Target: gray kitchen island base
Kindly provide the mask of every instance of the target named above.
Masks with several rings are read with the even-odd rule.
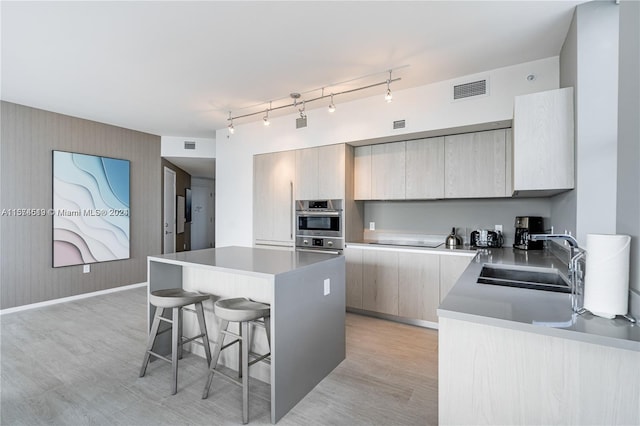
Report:
[[[149,292],[164,288],[181,287],[187,290],[207,292],[214,295],[211,301],[204,302],[206,321],[213,337],[220,323],[213,314],[213,302],[219,298],[246,297],[271,305],[271,366],[257,363],[250,375],[271,384],[271,422],[276,423],[345,358],[345,261],[343,256],[316,253],[294,252],[243,247],[218,248],[148,257]],[[265,352],[267,339],[258,332],[251,350],[258,353]],[[237,359],[233,350],[229,355],[221,358],[221,364],[237,369]],[[195,319],[184,318],[185,335],[192,333],[196,326]],[[202,348],[195,346],[189,350],[203,357]],[[157,351],[169,352],[168,342],[163,342],[164,347]],[[151,319],[155,309],[150,305],[149,315]],[[207,372],[203,368],[203,384]]]

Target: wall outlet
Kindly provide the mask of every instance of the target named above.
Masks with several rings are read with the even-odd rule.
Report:
[[[495,231],[497,231],[502,232],[503,230],[503,226],[501,225],[495,225]]]
[[[90,265],[86,264],[84,265],[83,266],[83,273],[89,273],[90,271]]]
[[[330,294],[330,279],[328,278],[324,280],[324,295],[326,296]]]
[[[375,231],[375,222],[369,222],[369,230],[371,231]]]

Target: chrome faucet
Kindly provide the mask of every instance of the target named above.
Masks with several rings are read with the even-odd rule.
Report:
[[[530,241],[543,241],[555,239],[560,239],[566,241],[570,247],[570,259],[568,265],[568,273],[571,286],[571,298],[572,310],[580,315],[586,311],[582,306],[583,284],[583,271],[579,261],[585,254],[585,250],[579,247],[577,240],[572,236],[568,234],[529,234]]]

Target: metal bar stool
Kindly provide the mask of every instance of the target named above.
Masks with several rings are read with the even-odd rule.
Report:
[[[249,322],[265,327],[268,345],[270,349],[270,305],[252,301],[246,298],[219,299],[214,305],[214,313],[221,321],[220,328],[211,363],[208,378],[201,398],[207,399],[214,373],[217,372],[237,384],[242,386],[243,395],[242,408],[243,425],[248,422],[249,367],[259,361],[263,361],[270,356],[270,352],[263,355],[254,354],[249,352],[251,341],[249,330]],[[221,351],[235,344],[240,344],[239,369],[239,375],[241,379],[229,376],[216,368]],[[229,322],[239,322],[240,333],[236,334],[227,330]],[[226,334],[236,339],[225,345],[224,340]],[[262,317],[264,321],[256,321]],[[251,355],[254,359],[249,361]]]
[[[150,304],[156,307],[153,323],[150,331],[148,343],[139,377],[144,377],[151,355],[172,364],[173,379],[172,386],[172,395],[176,395],[177,387],[178,358],[182,358],[182,350],[183,344],[202,338],[202,342],[193,342],[203,345],[207,359],[208,366],[211,361],[211,355],[202,302],[209,299],[212,295],[186,291],[180,288],[175,288],[154,291],[150,293],[149,300]],[[200,329],[200,334],[193,337],[185,338],[182,334],[182,310],[196,312]],[[154,344],[158,335],[170,330],[172,331],[172,343],[171,358],[159,354],[153,351]],[[165,309],[172,309],[172,314],[171,318],[162,317]],[[159,331],[161,321],[171,324],[168,328]],[[189,305],[195,305],[195,311],[185,307]]]

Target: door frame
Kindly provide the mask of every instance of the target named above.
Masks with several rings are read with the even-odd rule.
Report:
[[[176,172],[168,167],[164,166],[163,177],[163,210],[162,217],[164,225],[162,232],[163,244],[163,254],[176,252]],[[173,236],[173,247],[168,247],[166,235],[169,231]],[[167,223],[167,212],[172,212],[173,219],[172,224]],[[168,192],[170,196],[166,196]],[[166,250],[170,248],[170,251]]]

